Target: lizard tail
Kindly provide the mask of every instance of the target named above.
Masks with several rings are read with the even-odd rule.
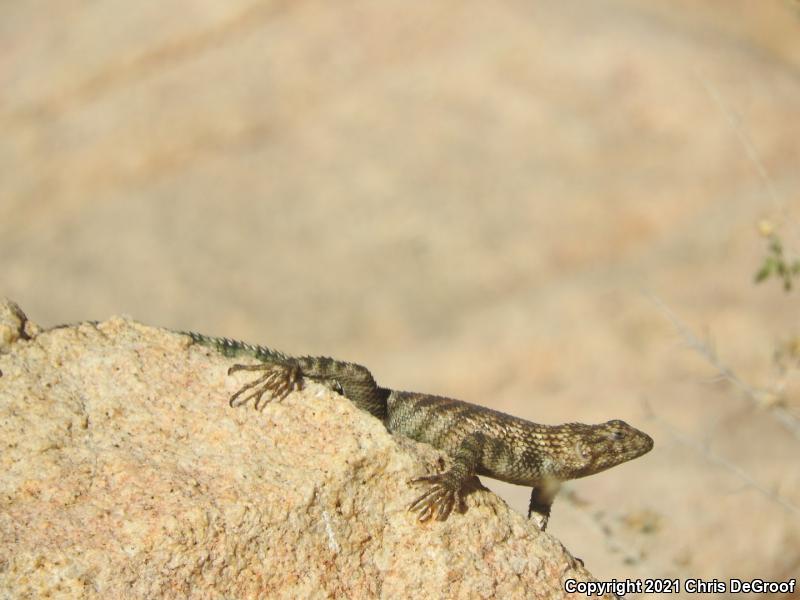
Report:
[[[182,331],[181,334],[186,335],[191,338],[194,343],[213,349],[227,357],[234,358],[246,356],[254,358],[265,362],[270,361],[287,361],[289,357],[283,353],[263,346],[250,344],[229,338],[209,336],[194,332]]]

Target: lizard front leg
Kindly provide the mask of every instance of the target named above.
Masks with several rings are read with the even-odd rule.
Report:
[[[532,488],[529,505],[528,516],[529,520],[535,512],[534,520],[539,527],[541,531],[545,530],[550,516],[551,508],[554,498],[560,487],[559,481],[546,481],[540,485]]]
[[[410,483],[432,483],[431,487],[414,501],[407,509],[411,512],[418,512],[418,521],[425,521],[433,517],[437,520],[442,521],[446,520],[456,505],[460,507],[462,488],[475,474],[481,458],[486,439],[483,433],[473,432],[463,439],[453,459],[453,466],[446,472],[430,476],[415,478]]]

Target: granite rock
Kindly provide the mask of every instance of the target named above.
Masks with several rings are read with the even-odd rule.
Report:
[[[418,523],[405,508],[418,492],[407,484],[410,478],[440,467],[445,458],[432,447],[388,434],[380,422],[356,409],[348,400],[314,383],[259,412],[249,408],[231,409],[225,400],[245,379],[226,375],[230,360],[190,343],[188,337],[120,318],[41,331],[12,303],[1,305],[0,400],[0,597],[150,598],[157,597],[214,598],[562,598],[565,579],[591,580],[591,576],[554,537],[540,532],[490,491],[477,487],[466,499],[466,510],[443,523]]]

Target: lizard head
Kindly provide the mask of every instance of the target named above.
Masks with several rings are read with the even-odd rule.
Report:
[[[578,437],[574,447],[575,456],[579,465],[573,478],[587,476],[607,469],[638,457],[650,451],[653,447],[653,440],[650,436],[620,420],[612,420],[605,423],[596,425],[587,425]]]

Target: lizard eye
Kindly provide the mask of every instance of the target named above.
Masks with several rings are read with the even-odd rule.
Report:
[[[618,430],[617,430],[610,432],[610,438],[614,441],[621,441],[623,440],[625,436],[623,432]]]

